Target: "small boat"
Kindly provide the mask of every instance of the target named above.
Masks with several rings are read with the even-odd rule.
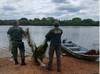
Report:
[[[99,57],[99,53],[98,55],[95,51],[97,50],[89,50],[83,47],[79,46],[71,41],[66,42],[65,39],[62,43],[62,52],[66,54],[67,55],[69,55],[76,58],[90,61],[96,61]],[[94,54],[94,52],[95,52],[95,53]]]

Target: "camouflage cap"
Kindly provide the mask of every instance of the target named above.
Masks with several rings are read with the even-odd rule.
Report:
[[[56,27],[59,27],[60,23],[57,21],[56,21],[52,24]]]

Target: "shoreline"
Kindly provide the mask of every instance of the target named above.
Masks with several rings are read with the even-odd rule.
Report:
[[[7,58],[0,58],[0,74],[49,74],[47,73],[52,74],[57,74],[56,67],[56,59],[54,59],[53,64],[53,71],[52,71],[49,73],[46,69],[39,66],[38,66],[33,62],[32,61],[30,57],[26,57],[26,65],[24,66],[20,66],[20,64],[18,65],[14,65],[14,62],[12,61],[10,61],[10,59],[6,57]],[[90,62],[82,60],[77,59],[72,57],[67,56],[63,56],[61,60],[62,60],[62,70],[61,74],[99,74],[99,65],[98,63]],[[48,63],[47,58],[45,58],[43,62],[46,64]]]

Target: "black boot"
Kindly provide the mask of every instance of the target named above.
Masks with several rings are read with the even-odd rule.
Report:
[[[48,71],[52,71],[52,70],[51,66],[47,65],[46,68]]]
[[[14,59],[15,63],[15,65],[18,65],[19,64],[17,59]]]
[[[26,59],[21,59],[21,65],[26,65],[25,60]]]

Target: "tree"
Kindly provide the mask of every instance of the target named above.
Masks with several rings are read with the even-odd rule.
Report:
[[[33,25],[40,25],[40,19],[38,18],[34,18],[33,23]]]
[[[42,18],[41,21],[41,25],[49,25],[49,23],[47,19],[48,18]]]
[[[84,19],[82,22],[83,25],[86,26],[99,26],[99,23],[95,21],[94,21],[91,19]]]
[[[77,26],[81,25],[81,18],[75,17],[77,18],[73,18],[72,21],[71,21],[73,26]]]
[[[0,25],[4,25],[2,20],[0,20]]]
[[[19,18],[20,25],[29,25],[30,24],[27,18],[21,18],[20,20]]]
[[[59,20],[52,17],[46,17],[48,18],[43,17],[42,19],[37,18],[31,19],[28,20],[27,18],[23,18],[19,19],[20,25],[30,25],[43,26],[48,26],[46,25],[51,26],[52,26],[55,21],[61,22],[60,23],[60,25],[65,26],[99,26],[99,21],[95,21],[91,19],[86,19],[80,20],[82,19],[78,17],[71,19],[73,20]],[[12,25],[16,24],[16,20],[0,20],[0,25]]]
[[[52,24],[56,21],[58,21],[52,17],[47,17],[47,18],[49,25],[54,25]]]

